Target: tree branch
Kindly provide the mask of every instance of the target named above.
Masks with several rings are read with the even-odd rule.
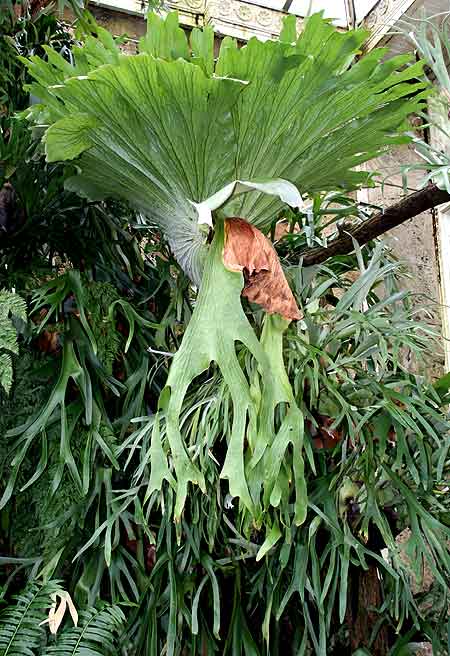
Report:
[[[333,256],[347,254],[354,250],[352,236],[361,246],[408,220],[427,210],[431,209],[445,202],[450,202],[450,195],[447,191],[439,189],[436,185],[432,184],[408,196],[381,212],[376,214],[359,225],[331,241],[327,247],[316,247],[303,251],[303,265],[308,266],[321,263]]]

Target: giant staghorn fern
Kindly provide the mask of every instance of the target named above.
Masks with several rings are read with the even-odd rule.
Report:
[[[165,480],[176,490],[175,519],[180,520],[190,482],[206,490],[205,478],[196,463],[197,448],[186,448],[180,429],[180,412],[190,384],[215,361],[232,396],[233,416],[221,476],[229,481],[230,494],[239,498],[244,515],[257,527],[266,526],[267,537],[258,554],[261,558],[279,538],[286,519],[283,510],[295,494],[295,523],[304,522],[307,502],[302,459],[303,419],[283,365],[283,334],[291,320],[301,318],[276,256],[264,234],[286,204],[300,208],[305,197],[329,190],[351,190],[370,183],[369,174],[354,169],[394,144],[403,142],[408,114],[418,110],[427,91],[419,79],[423,66],[402,55],[384,62],[385,49],[376,50],[354,63],[367,34],[363,29],[340,33],[318,14],[308,19],[301,35],[297,38],[294,17],[287,18],[278,41],[263,42],[253,39],[240,50],[234,40],[225,38],[215,61],[213,29],[193,30],[189,42],[174,13],[163,20],[151,14],[138,56],[123,56],[109,34],[100,28],[75,53],[71,65],[52,49],[47,49],[48,63],[33,56],[27,65],[34,80],[29,90],[42,101],[28,110],[29,119],[44,133],[43,140],[48,161],[72,160],[78,172],[67,180],[67,187],[91,199],[115,197],[126,201],[159,227],[180,264],[200,289],[194,312],[161,396],[153,428],[149,493],[161,489]],[[241,292],[268,310],[259,339],[241,305]]]

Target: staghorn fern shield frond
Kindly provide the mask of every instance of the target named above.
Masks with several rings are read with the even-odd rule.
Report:
[[[75,160],[78,172],[67,185],[92,199],[114,196],[126,200],[160,227],[170,243],[176,258],[197,283],[200,279],[203,236],[198,227],[195,207],[234,181],[288,180],[304,195],[331,189],[351,189],[368,182],[368,173],[355,171],[354,167],[374,157],[390,145],[404,141],[403,130],[407,116],[419,108],[423,97],[424,83],[417,80],[422,71],[421,63],[408,66],[410,55],[399,56],[382,63],[386,49],[377,49],[349,68],[367,36],[365,29],[339,33],[318,14],[311,17],[297,40],[293,17],[287,19],[279,41],[259,42],[255,37],[242,49],[230,38],[224,39],[216,62],[213,52],[213,28],[194,29],[189,44],[174,12],[165,21],[150,13],[147,36],[140,41],[140,54],[133,56],[122,55],[110,35],[99,27],[99,38],[89,37],[83,47],[74,50],[73,66],[47,47],[48,63],[35,56],[27,64],[34,80],[29,90],[43,102],[30,108],[28,117],[45,131],[44,140],[48,161]],[[275,188],[269,196],[257,190],[230,200],[223,209],[225,216],[241,216],[264,230],[283,206]]]
[[[71,160],[78,172],[66,181],[69,188],[93,200],[111,197],[122,198],[160,228],[177,260],[200,289],[196,307],[159,402],[151,444],[151,477],[147,497],[166,483],[176,490],[175,519],[180,520],[192,482],[206,491],[205,479],[196,462],[201,444],[185,445],[180,430],[180,414],[190,383],[216,362],[232,398],[233,412],[221,477],[229,480],[230,494],[238,497],[248,526],[266,527],[266,539],[257,556],[261,559],[281,537],[283,525],[289,524],[287,505],[294,503],[296,525],[304,522],[307,502],[302,459],[303,418],[283,365],[283,335],[291,320],[301,318],[296,306],[287,313],[279,308],[290,304],[290,291],[278,262],[259,230],[266,231],[285,205],[301,206],[304,197],[328,190],[351,190],[370,182],[368,174],[354,169],[392,145],[403,142],[408,115],[419,109],[428,89],[419,79],[422,63],[409,64],[410,56],[399,56],[384,62],[385,49],[376,50],[354,63],[367,34],[363,29],[340,33],[318,14],[311,17],[297,39],[294,17],[287,18],[279,41],[261,42],[254,38],[240,50],[232,39],[224,39],[216,62],[213,29],[193,30],[189,43],[174,13],[164,21],[150,14],[148,32],[135,56],[122,55],[111,37],[101,29],[74,53],[73,66],[47,48],[48,63],[33,57],[27,65],[34,80],[29,90],[43,102],[29,109],[29,119],[42,131],[48,161]],[[230,238],[241,225],[253,224],[249,238],[252,249],[250,261],[224,265],[224,252],[243,250]],[[242,291],[269,310],[259,339],[241,305]],[[249,291],[244,271],[270,275],[280,295],[278,305],[273,306],[274,288]],[[215,232],[210,246],[204,223],[209,223]],[[260,245],[269,258],[265,264],[258,260]],[[233,223],[233,217],[242,217],[247,223]]]

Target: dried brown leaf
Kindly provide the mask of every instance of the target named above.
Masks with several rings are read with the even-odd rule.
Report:
[[[272,314],[277,313],[288,319],[295,320],[301,319],[300,312],[282,269],[278,256],[270,241],[255,226],[240,218],[230,218],[225,221],[225,241],[223,257],[224,263],[227,268],[234,271],[242,271],[246,281],[242,294],[252,302],[256,303]]]
[[[55,354],[61,350],[61,343],[60,334],[58,331],[54,331],[44,330],[39,336],[37,340],[37,347],[41,352],[46,353]]]

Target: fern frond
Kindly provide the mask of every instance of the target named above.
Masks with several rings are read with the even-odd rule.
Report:
[[[0,358],[0,383],[8,394],[12,386],[13,378],[13,374],[12,361],[11,356],[7,353],[3,353]]]
[[[42,656],[117,656],[119,649],[117,643],[119,631],[126,618],[118,606],[105,606],[100,609],[91,608],[80,613],[80,621],[78,626],[70,628],[57,637],[57,643],[48,647]]]
[[[57,582],[51,581],[43,586],[31,584],[19,595],[15,597],[16,604],[8,606],[0,615],[0,656],[35,656],[35,650],[41,645],[41,638],[44,631],[39,624],[46,619],[48,609],[52,603],[50,596],[61,589]]]
[[[0,320],[11,314],[25,321],[27,317],[27,307],[25,301],[16,293],[5,290],[0,290]]]
[[[18,353],[17,332],[10,318],[11,315],[26,321],[27,317],[27,307],[25,301],[18,295],[7,290],[0,290],[0,384],[8,394],[12,386],[13,374],[11,357],[7,354],[1,354],[1,350],[6,350],[16,354]]]

